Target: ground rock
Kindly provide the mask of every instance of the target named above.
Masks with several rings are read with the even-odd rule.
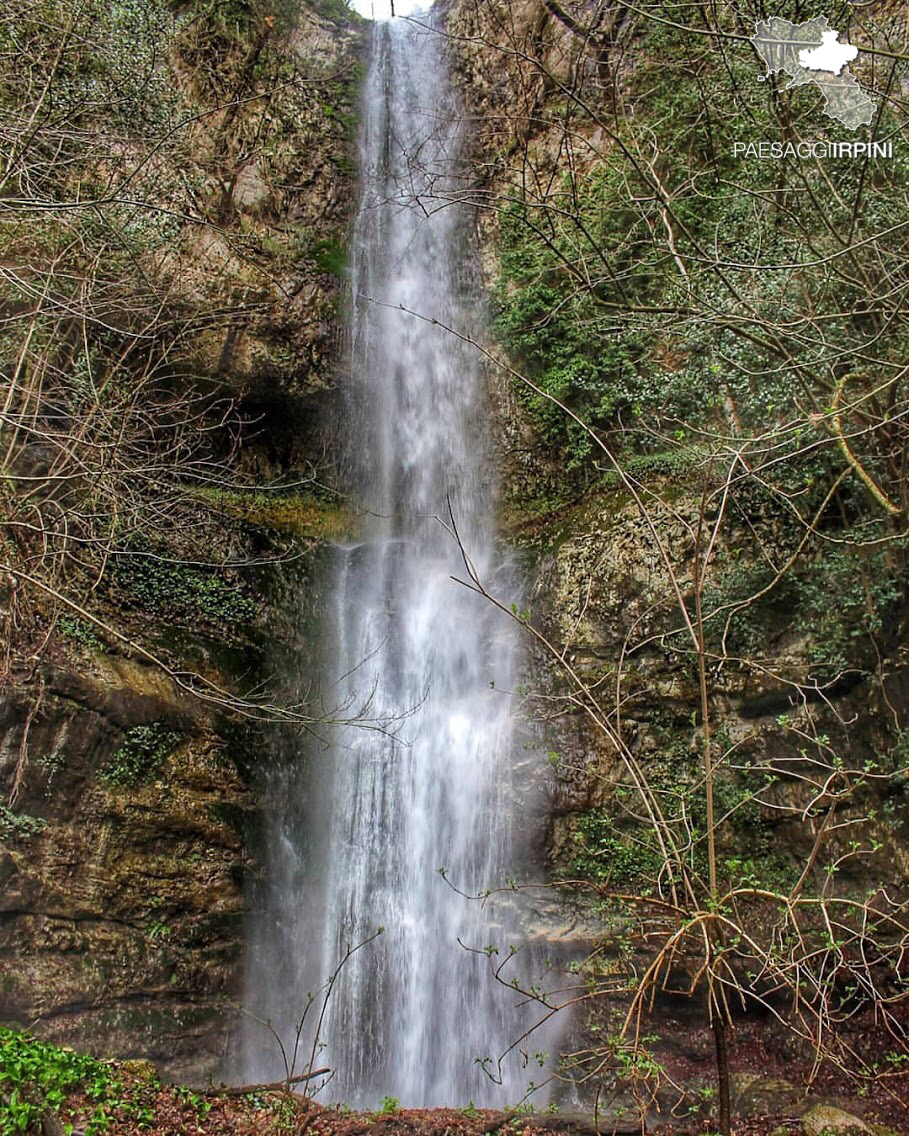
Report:
[[[744,1073],[732,1075],[732,1102],[735,1113],[745,1116],[756,1115],[798,1115],[806,1108],[804,1094],[795,1084],[786,1080],[773,1078],[761,1073]]]
[[[871,1133],[871,1129],[860,1118],[837,1107],[822,1104],[814,1106],[802,1117],[802,1131],[805,1136],[857,1136],[862,1133]]]

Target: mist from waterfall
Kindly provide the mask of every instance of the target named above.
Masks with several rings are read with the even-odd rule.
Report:
[[[539,1014],[490,973],[504,962],[503,979],[523,978],[518,909],[515,895],[480,901],[463,896],[505,886],[519,859],[520,823],[528,823],[533,758],[512,724],[517,660],[516,630],[506,615],[451,577],[467,578],[451,519],[479,577],[499,595],[517,596],[511,569],[494,544],[494,503],[480,365],[475,350],[439,325],[475,331],[479,322],[477,274],[470,269],[471,214],[456,201],[465,185],[458,108],[450,89],[441,37],[411,23],[377,24],[363,103],[360,149],[362,191],[352,244],[351,366],[343,418],[352,493],[366,514],[359,543],[333,549],[323,585],[320,666],[337,704],[387,723],[387,728],[335,727],[328,749],[285,755],[271,774],[267,905],[252,934],[246,995],[248,1009],[269,1022],[290,1054],[307,993],[321,987],[348,949],[385,930],[347,960],[329,999],[315,1064],[334,1070],[321,1098],[374,1108],[388,1095],[406,1106],[513,1104],[542,1073],[513,1052],[495,1084],[484,1069],[498,1076],[498,1058]],[[245,1076],[265,1080],[284,1076],[281,1056],[267,1029],[250,1022],[245,1035]],[[296,1070],[309,1062],[317,1003],[304,1025]]]

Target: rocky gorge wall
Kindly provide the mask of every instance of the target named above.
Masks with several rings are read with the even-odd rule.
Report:
[[[4,572],[3,601],[7,641],[0,708],[0,1019],[102,1054],[153,1058],[167,1075],[199,1083],[219,1069],[235,1025],[244,958],[244,923],[256,873],[261,802],[255,772],[269,743],[268,702],[288,699],[286,654],[304,653],[311,550],[347,525],[344,506],[331,492],[329,405],[343,346],[341,281],[353,191],[353,141],[365,27],[340,3],[108,4],[102,0],[79,10],[51,2],[5,15],[2,36],[19,51],[15,73],[3,72],[0,114],[10,130],[23,128],[16,105],[33,109],[37,140],[22,137],[19,197],[0,218],[7,265],[15,258],[40,280],[42,240],[65,248],[71,226],[108,276],[83,317],[85,356],[96,375],[121,374],[105,353],[111,339],[125,343],[139,302],[129,299],[144,279],[151,293],[152,356],[166,367],[146,397],[203,392],[197,407],[179,412],[199,423],[207,447],[167,505],[139,469],[116,494],[138,484],[150,509],[133,533],[124,521],[104,560],[64,564],[54,588],[78,606],[57,603],[28,567],[39,562],[22,519],[19,475],[48,468],[39,441],[26,440],[8,471],[9,573]],[[63,321],[49,328],[46,353],[61,375],[46,401],[70,398],[81,362],[60,352],[72,333]],[[80,133],[72,159],[41,167],[54,119],[44,119],[42,97]],[[53,201],[99,198],[94,216],[50,212],[46,235],[33,220],[32,197]],[[145,452],[148,462],[182,462],[190,445],[160,434]],[[127,364],[123,390],[146,382],[142,361]],[[110,382],[82,420],[98,421]],[[84,259],[72,269],[88,291],[93,279]],[[6,336],[5,367],[25,341]],[[7,291],[5,312],[21,311],[19,296]],[[47,90],[30,79],[43,68]],[[249,691],[256,707],[237,708]]]
[[[770,377],[737,386],[735,363],[759,376],[760,349],[737,353],[711,322],[722,286],[697,276],[709,252],[680,253],[700,215],[710,216],[710,238],[739,229],[709,170],[720,166],[729,186],[748,177],[722,160],[723,140],[755,129],[780,130],[777,113],[797,115],[786,97],[771,91],[772,116],[749,102],[750,121],[729,109],[760,73],[742,49],[711,55],[707,24],[685,38],[685,24],[621,4],[451,1],[441,6],[473,139],[477,210],[492,311],[491,409],[501,439],[503,532],[525,555],[530,581],[526,610],[514,614],[528,629],[536,660],[523,690],[556,770],[548,838],[549,879],[558,885],[539,905],[538,935],[581,976],[570,1049],[599,1070],[600,1107],[641,1074],[610,1051],[638,982],[656,957],[656,925],[608,896],[666,894],[665,860],[638,789],[642,778],[681,836],[693,874],[707,882],[703,714],[697,651],[686,641],[699,610],[723,615],[704,618],[705,688],[713,742],[720,889],[762,889],[783,894],[831,864],[844,894],[866,896],[882,885],[902,896],[907,877],[902,761],[906,715],[906,578],[903,554],[847,550],[855,524],[877,510],[834,461],[822,471],[797,454],[795,483],[747,485],[748,462],[737,478],[715,448],[722,437],[730,450],[777,415],[786,396]],[[678,953],[672,979],[656,993],[644,1060],[675,1079],[661,1106],[682,1086],[712,1094],[714,1055],[700,1000],[682,994],[703,960]],[[797,1108],[799,1077],[811,1071],[812,1045],[782,1027],[785,1011],[771,994],[762,1006],[744,997],[733,1010],[739,1042],[736,1088],[742,1110],[755,1109],[754,1044],[761,1046],[763,1077],[776,1107]],[[828,790],[845,767],[858,771],[833,808],[839,821],[822,855],[816,849],[832,814]],[[872,16],[900,42],[900,14],[894,5],[880,4]],[[830,496],[811,501],[808,520],[793,506],[792,484],[808,497],[822,480]],[[745,41],[754,29],[742,11],[724,27]],[[842,39],[871,34],[840,16]],[[812,523],[825,534],[803,557]],[[647,258],[657,245],[664,255],[653,276]],[[859,80],[875,89],[867,57]],[[698,329],[676,306],[697,310]],[[762,192],[759,178],[738,193]],[[697,308],[701,286],[712,298]]]
[[[350,146],[365,28],[335,3],[134,6],[144,24],[120,26],[100,0],[92,14],[120,53],[109,66],[120,85],[139,34],[153,45],[142,94],[165,115],[148,135],[134,123],[99,124],[89,108],[78,123],[101,146],[52,192],[65,204],[92,185],[128,248],[108,283],[115,295],[127,278],[154,275],[180,333],[165,341],[169,384],[226,394],[239,418],[211,417],[214,457],[228,465],[234,485],[197,483],[162,546],[125,542],[101,573],[92,561],[72,587],[82,612],[44,598],[22,606],[22,579],[4,567],[1,598],[8,644],[1,701],[0,1017],[102,1052],[153,1057],[168,1075],[200,1082],[217,1069],[236,1023],[245,919],[257,871],[260,806],[254,774],[272,725],[262,707],[287,700],[280,682],[306,650],[307,610],[319,602],[312,576],[320,542],[354,523],[332,486],[331,391],[343,345],[337,311],[354,180]],[[537,638],[526,701],[557,771],[547,841],[551,881],[579,880],[540,903],[539,936],[571,958],[582,983],[604,984],[646,956],[597,904],[606,888],[646,891],[658,877],[661,860],[628,788],[629,753],[679,812],[703,876],[703,788],[698,665],[680,633],[679,595],[691,602],[711,524],[717,524],[707,602],[732,614],[711,631],[708,698],[722,754],[723,879],[792,888],[831,810],[811,771],[834,752],[851,778],[833,858],[849,851],[851,821],[862,819],[865,844],[840,875],[860,890],[879,878],[905,882],[906,574],[897,521],[856,552],[855,523],[880,521],[853,467],[801,464],[781,495],[750,490],[725,512],[723,470],[709,439],[782,412],[729,381],[728,343],[656,320],[639,327],[611,292],[646,262],[645,240],[627,249],[608,228],[565,252],[561,231],[514,207],[528,200],[588,227],[606,217],[630,234],[640,222],[609,170],[621,121],[672,134],[678,152],[701,155],[707,143],[684,133],[703,109],[665,101],[648,117],[663,65],[676,92],[701,71],[620,4],[444,0],[441,6],[473,139],[472,189],[492,306],[493,351],[591,422],[631,479],[500,366],[490,366],[491,407],[501,440],[501,532],[526,558],[529,611],[514,613]],[[700,1004],[667,998],[660,1049],[694,1086],[707,1082],[712,1059]],[[15,494],[47,459],[34,444],[2,481],[19,570],[37,557]],[[4,212],[4,266],[25,256],[37,275],[46,249],[18,197]],[[575,1018],[578,1048],[611,1031],[628,999],[625,987]],[[804,517],[789,507],[806,498],[825,538],[801,560]],[[886,456],[858,454],[889,495],[901,493]],[[602,301],[611,323],[572,307],[575,292]],[[805,1051],[775,1039],[771,1052],[779,1068]],[[2,343],[4,367],[14,373],[24,335]],[[67,347],[81,338],[79,321],[53,329]],[[23,93],[4,72],[2,112]],[[739,1023],[743,1037],[767,1040],[754,1016]],[[85,382],[74,349],[57,368]],[[40,19],[65,26],[65,7],[50,3]],[[107,192],[131,158],[135,171],[119,193]],[[24,313],[22,294],[4,295],[4,313]],[[154,203],[138,224],[125,198]],[[49,38],[43,58],[51,75],[59,41]],[[563,311],[583,330],[574,338],[557,319]],[[118,334],[129,322],[121,310],[106,320]],[[666,233],[666,218],[656,209],[650,232]],[[888,776],[861,781],[871,762]],[[639,339],[615,347],[629,325]],[[777,313],[785,297],[760,298]],[[559,265],[540,259],[555,246]]]

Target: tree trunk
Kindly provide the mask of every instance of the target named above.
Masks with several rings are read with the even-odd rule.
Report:
[[[719,1132],[724,1136],[731,1136],[731,1113],[730,1078],[727,1031],[727,1024],[719,1007],[713,1006],[712,1011],[717,1073],[719,1114],[718,1121]]]

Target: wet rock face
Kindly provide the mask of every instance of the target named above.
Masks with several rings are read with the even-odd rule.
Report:
[[[256,818],[256,796],[239,776],[220,738],[172,698],[163,698],[158,676],[134,665],[97,666],[82,658],[88,675],[62,669],[45,676],[38,706],[33,683],[7,687],[0,705],[0,778],[15,804],[0,815],[0,1003],[3,1019],[36,1024],[43,1033],[104,1052],[152,1057],[174,1075],[198,1081],[215,1068],[224,1045],[242,954],[244,879],[252,859],[246,837]],[[156,752],[146,745],[147,769],[137,771],[134,755],[145,738],[162,738]]]
[[[235,721],[181,691],[166,673],[114,643],[57,636],[40,671],[18,675],[0,693],[0,1021],[32,1025],[44,1036],[104,1055],[151,1058],[168,1078],[199,1085],[227,1071],[242,990],[247,914],[262,870],[260,769],[277,742],[267,729]],[[254,628],[180,627],[179,649],[225,692],[258,674],[296,673],[311,634],[319,547],[305,557],[258,570],[256,589],[261,601]],[[136,638],[161,622],[134,610],[128,616]],[[212,658],[233,661],[242,669],[215,668]]]
[[[260,770],[275,741],[266,728],[251,727],[180,691],[171,676],[118,643],[91,636],[80,626],[78,641],[57,631],[40,668],[11,677],[0,693],[0,1021],[32,1025],[43,1035],[105,1055],[151,1058],[168,1078],[199,1084],[226,1071],[242,988],[247,914],[262,867]],[[311,632],[318,547],[306,558],[297,545],[295,560],[257,570],[255,591],[260,601],[254,624],[241,629],[210,620],[193,628],[186,619],[142,612],[122,601],[122,615],[136,639],[169,633],[169,660],[178,646],[184,660],[225,692],[255,681],[256,674],[296,674]]]
[[[360,71],[368,37],[362,23],[323,15],[318,4],[296,5],[292,29],[266,22],[246,43],[225,47],[214,71],[189,32],[176,41],[174,65],[190,95],[211,102],[213,110],[191,127],[189,145],[194,194],[206,202],[215,224],[185,227],[171,253],[180,302],[209,311],[187,349],[188,360],[204,374],[215,375],[243,394],[261,397],[279,391],[311,396],[332,386],[341,338],[342,282],[354,176],[353,155]]]

